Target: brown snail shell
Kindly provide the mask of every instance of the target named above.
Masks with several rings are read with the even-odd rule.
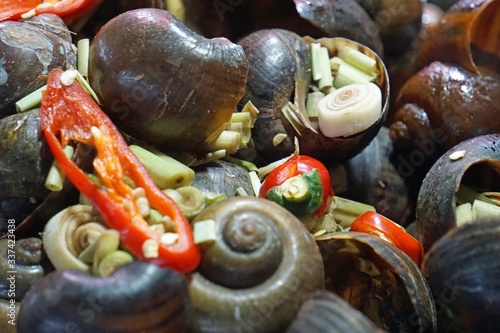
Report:
[[[447,62],[459,65],[477,74],[500,73],[498,65],[500,61],[500,48],[498,36],[500,32],[500,26],[496,24],[500,19],[500,2],[496,0],[460,0],[446,11],[438,24],[428,27],[421,39],[417,59],[417,67],[421,68],[435,61]]]
[[[298,41],[298,34],[280,29],[269,29],[255,32],[247,36],[238,43],[245,49],[250,66],[245,96],[240,104],[250,101],[260,110],[252,134],[256,150],[266,161],[270,162],[291,154],[295,151],[294,136],[298,138],[300,153],[311,156],[323,161],[333,160],[334,163],[343,163],[364,149],[376,135],[384,122],[388,112],[389,86],[389,79],[386,68],[378,55],[365,46],[344,38],[321,38],[317,40],[310,38],[303,38]],[[307,117],[305,108],[306,98],[311,81],[311,64],[309,44],[317,42],[329,49],[330,56],[336,55],[336,48],[343,43],[347,43],[377,61],[378,68],[381,73],[376,83],[382,90],[383,107],[379,119],[371,126],[362,132],[346,137],[330,138],[315,129]],[[292,94],[297,111],[296,115],[299,120],[299,134],[285,118],[281,109],[290,101]],[[273,145],[273,138],[278,134],[287,134],[286,138],[277,145]]]
[[[0,322],[0,328],[1,332],[6,333],[17,333],[17,325],[16,327],[18,315],[19,312],[20,302],[15,302],[13,303],[9,300],[4,299],[0,299],[0,316],[5,319]]]
[[[36,25],[18,21],[2,21],[0,25],[0,57],[2,61],[0,76],[0,118],[16,113],[15,102],[44,85],[46,77],[52,69],[57,68],[67,69],[71,66],[76,67],[76,49],[72,43]]]
[[[0,274],[1,278],[0,287],[0,298],[7,299],[14,299],[17,301],[21,301],[26,292],[38,281],[42,279],[49,269],[47,263],[43,254],[42,243],[41,239],[33,237],[31,238],[17,239],[14,243],[12,238],[0,240]],[[12,280],[7,279],[13,275],[13,271],[16,279]],[[15,258],[11,262],[12,257],[12,253],[15,253]],[[8,252],[9,249],[14,252]]]
[[[283,332],[296,315],[304,298],[311,292],[324,287],[323,265],[318,248],[313,237],[300,220],[284,208],[266,199],[247,196],[238,196],[221,201],[210,206],[197,216],[193,222],[194,226],[203,221],[214,220],[216,224],[216,239],[212,242],[200,244],[202,258],[198,270],[193,274],[189,285],[190,305],[188,320],[191,332]]]
[[[21,302],[18,320],[18,332],[44,333],[65,331],[69,326],[74,331],[79,330],[83,332],[185,332],[185,315],[184,310],[187,292],[187,283],[184,276],[174,271],[141,261],[134,261],[118,268],[110,277],[99,278],[77,270],[67,270],[55,271],[47,275],[30,289]]]
[[[325,271],[326,289],[336,293],[380,327],[390,332],[435,332],[437,323],[433,297],[428,285],[418,266],[403,251],[377,236],[358,232],[342,232],[325,234],[316,238],[325,263]]]
[[[500,122],[494,120],[500,118],[500,78],[494,76],[478,75],[459,66],[440,62],[433,62],[411,77],[402,87],[396,102],[396,111],[390,127],[391,131],[391,139],[400,146],[430,145],[434,147],[426,155],[438,155],[462,141],[480,135],[500,132]]]
[[[456,202],[455,194],[458,190],[461,182],[467,182],[471,185],[479,185],[491,190],[493,186],[497,186],[500,172],[500,134],[492,134],[472,138],[461,143],[450,149],[439,158],[428,172],[421,185],[417,201],[416,212],[416,224],[418,237],[421,241],[425,251],[429,250],[433,244],[450,230],[456,227],[456,216],[455,212]],[[450,159],[450,155],[458,151],[464,151],[465,155],[458,160]]]
[[[500,267],[496,258],[500,249],[500,217],[495,218],[479,219],[449,231],[433,245],[427,253],[422,264],[422,269],[433,292],[440,321],[440,331],[457,332],[498,332],[500,328],[498,317],[500,302]]]
[[[311,331],[317,333],[343,333],[347,332],[354,333],[381,333],[386,332],[379,328],[362,313],[353,307],[347,302],[335,293],[325,290],[318,290],[311,293],[304,302],[296,318],[286,332],[289,333],[301,333]]]
[[[102,102],[104,110],[119,128],[136,139],[141,140],[161,150],[206,151],[208,145],[212,143],[227,126],[235,109],[244,92],[248,67],[245,55],[242,48],[223,38],[209,40],[187,28],[168,11],[151,8],[145,8],[128,11],[113,18],[101,28],[91,43],[89,71],[90,83]]]

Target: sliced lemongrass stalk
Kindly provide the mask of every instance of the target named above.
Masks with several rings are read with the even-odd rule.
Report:
[[[249,171],[258,171],[258,168],[254,163],[241,159],[230,156],[226,157],[225,156],[224,160],[240,166],[243,167]]]
[[[457,227],[458,226],[460,226],[473,220],[474,220],[474,216],[472,211],[472,207],[471,203],[465,203],[457,206],[455,210],[456,220]]]
[[[24,112],[29,111],[40,106],[42,97],[42,92],[46,89],[47,85],[44,85],[31,93],[22,98],[15,103],[16,109],[17,112],[20,113]]]
[[[207,207],[217,202],[227,199],[227,195],[224,193],[216,194],[218,193],[211,192],[207,192],[205,193],[204,194],[205,202]]]
[[[456,191],[456,196],[457,204],[470,203],[472,204],[475,200],[479,200],[490,204],[496,204],[495,202],[486,196],[476,191],[470,187],[466,185],[462,184],[461,183],[457,192]]]
[[[318,122],[321,133],[328,137],[346,137],[356,134],[365,130],[375,123],[379,117],[382,109],[382,96],[380,88],[373,83],[357,83],[341,88],[326,96],[318,103]]]
[[[45,187],[51,191],[58,192],[56,191],[61,191],[64,185],[64,181],[66,177],[65,173],[62,170],[56,160],[54,160],[50,169],[49,170],[45,183]],[[66,145],[63,149],[65,155],[68,159],[72,158],[74,152],[74,148],[70,145]]]
[[[90,41],[87,37],[83,39],[79,40],[77,44],[77,68],[83,77],[87,79],[88,75],[89,53]]]
[[[220,149],[215,151],[207,153],[203,158],[197,159],[192,164],[191,162],[191,166],[197,166],[205,164],[210,162],[213,161],[224,158],[227,156],[227,151],[224,149]]]
[[[243,187],[239,186],[241,187],[238,187],[235,191],[235,195],[238,196],[248,196],[248,194]]]
[[[500,217],[500,207],[495,204],[488,203],[480,200],[474,200],[474,201],[472,205],[472,211],[475,219],[483,218]]]
[[[278,146],[284,140],[289,136],[285,133],[279,133],[275,135],[272,140],[272,143],[274,147]]]
[[[328,49],[325,47],[321,47],[320,52],[320,59],[321,73],[322,71],[321,77],[318,82],[318,86],[321,91],[329,90],[333,85],[333,78],[331,69],[330,64],[330,60],[328,52]]]
[[[311,215],[303,216],[299,218],[310,232],[317,236],[317,234],[322,234],[327,233],[334,232],[338,230],[338,225],[334,218],[332,214],[326,213],[328,214],[323,214],[318,216],[316,215]]]
[[[314,91],[309,93],[308,93],[306,101],[306,113],[310,121],[317,121],[318,119],[318,104],[320,100],[324,97],[325,97],[325,93],[318,91]]]
[[[338,56],[348,63],[357,68],[370,75],[377,76],[379,75],[379,71],[377,67],[377,63],[375,59],[374,59],[354,48],[347,45],[343,45],[337,48]]]
[[[329,212],[340,226],[344,228],[350,227],[351,223],[359,216],[368,211],[376,212],[375,208],[371,205],[340,197],[336,195],[332,198],[332,202],[328,208]]]
[[[97,275],[98,266],[100,262],[106,255],[110,253],[118,250],[120,243],[120,236],[118,231],[113,229],[107,229],[101,234],[99,238],[95,243],[96,244],[92,266],[92,274]]]
[[[92,88],[88,82],[82,75],[80,72],[76,71],[76,79],[77,81],[88,94],[95,100],[97,104],[101,104],[101,103],[97,95]]]
[[[186,186],[174,190],[172,189],[167,189],[163,191],[167,195],[174,200],[177,205],[182,212],[186,219],[191,220],[203,210],[206,206],[205,199],[203,194],[200,190],[195,187],[191,186]]]
[[[298,117],[296,113],[296,109],[293,103],[289,102],[282,108],[282,112],[286,119],[294,129],[299,136],[301,135],[301,129],[304,125],[303,124]]]
[[[191,184],[191,183],[194,178],[194,170],[172,158],[170,158],[166,155],[159,156],[149,150],[137,145],[130,145],[129,147],[134,154],[144,166],[155,183],[160,189],[175,188]]]
[[[166,8],[166,10],[173,14],[176,17],[181,21],[185,21],[185,6],[182,0],[165,0]]]
[[[253,127],[256,119],[259,113],[259,111],[251,101],[248,101],[244,106],[241,111],[241,113],[249,113],[251,118],[251,127]]]
[[[322,75],[321,56],[321,44],[317,43],[312,43],[311,46],[311,58],[312,78],[315,82],[316,81],[320,80]]]
[[[262,180],[273,170],[277,167],[283,164],[290,158],[296,154],[292,154],[292,155],[283,158],[268,164],[259,168],[258,171],[258,175],[260,180]]]
[[[333,86],[337,89],[355,83],[364,83],[371,82],[377,77],[374,75],[370,75],[353,66],[346,62],[340,57],[334,57],[330,59],[331,68],[336,68],[335,78],[333,82]]]
[[[495,204],[500,206],[500,192],[483,192],[482,194],[495,203]]]
[[[236,112],[232,114],[231,119],[231,123],[242,123],[242,126],[247,127],[251,127],[252,125],[252,117],[250,113],[248,112]]]
[[[254,171],[250,171],[249,174],[249,176],[253,191],[254,191],[254,195],[257,197],[259,196],[260,188],[262,184],[258,174]]]
[[[99,263],[96,270],[95,275],[102,277],[107,277],[113,274],[114,271],[121,266],[133,261],[134,260],[133,256],[129,253],[125,251],[121,250],[117,250],[107,254],[102,259]]]
[[[210,219],[206,220],[198,221],[193,224],[193,238],[195,244],[200,244],[208,242],[214,242],[217,238],[216,231],[217,229],[215,220]]]
[[[241,145],[241,134],[240,132],[224,130],[215,140],[209,144],[207,148],[215,151],[223,149],[227,151],[228,154],[234,154],[240,149]]]

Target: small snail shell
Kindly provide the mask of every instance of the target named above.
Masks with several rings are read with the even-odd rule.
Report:
[[[104,278],[93,277],[84,272],[76,270],[55,271],[47,275],[30,289],[21,303],[18,320],[18,333],[44,333],[63,332],[69,329],[82,332],[173,332],[185,332],[185,316],[184,309],[187,292],[187,285],[185,277],[175,271],[144,262],[134,261],[118,268],[111,276]]]
[[[324,285],[323,266],[317,246],[312,236],[302,223],[291,213],[273,202],[261,198],[251,197],[233,197],[210,206],[195,218],[194,224],[213,219],[216,224],[216,238],[213,243],[201,244],[202,257],[199,271],[193,274],[189,287],[191,304],[188,314],[188,321],[193,332],[282,332],[294,318],[304,298],[313,290],[322,289]],[[225,279],[228,274],[234,275]]]

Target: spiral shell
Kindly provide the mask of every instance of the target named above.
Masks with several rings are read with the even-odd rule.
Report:
[[[216,237],[213,243],[201,244],[202,257],[199,271],[193,273],[189,288],[191,304],[188,319],[192,332],[283,332],[293,319],[306,295],[316,289],[322,289],[324,285],[323,266],[317,246],[312,236],[302,223],[294,215],[275,203],[264,199],[253,197],[233,197],[210,206],[195,218],[194,224],[212,220],[216,223]]]

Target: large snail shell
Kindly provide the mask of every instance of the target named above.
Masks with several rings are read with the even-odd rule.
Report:
[[[500,306],[500,266],[497,259],[500,248],[500,217],[477,220],[452,230],[447,233],[433,245],[426,255],[422,264],[422,269],[434,294],[440,323],[440,332],[498,332],[500,328],[498,317]]]
[[[402,251],[379,237],[368,234],[356,232],[342,232],[322,235],[316,238],[325,263],[326,289],[336,293],[382,328],[390,332],[435,332],[437,323],[433,298],[426,280],[413,260]]]
[[[192,332],[283,332],[296,315],[304,298],[311,292],[324,287],[323,265],[318,248],[312,236],[302,223],[292,214],[280,206],[270,201],[254,197],[233,197],[210,206],[195,218],[194,224],[213,219],[216,224],[216,238],[213,243],[201,244],[202,259],[198,271],[193,274],[189,289],[191,307],[188,313],[188,321]]]
[[[295,320],[286,332],[289,333],[301,333],[309,331],[316,333],[381,333],[386,332],[379,328],[362,313],[353,307],[347,302],[335,293],[325,290],[319,290],[310,294],[303,304]]]
[[[447,10],[439,23],[428,28],[421,39],[417,59],[417,67],[420,68],[434,61],[448,62],[460,65],[475,73],[488,73],[493,72],[500,73],[498,65],[500,61],[500,44],[499,39],[500,27],[497,23],[500,19],[500,2],[496,0],[461,0]]]
[[[40,135],[40,114],[39,109],[28,112],[10,115],[4,118],[0,119],[0,156],[3,156],[0,160],[0,197],[14,197],[42,199],[47,195],[48,191],[44,186],[46,176],[52,162],[52,158],[46,148]]]
[[[53,68],[67,69],[71,66],[76,67],[76,51],[74,46],[68,41],[59,37],[52,33],[32,24],[15,21],[5,21],[0,23],[0,73],[0,118],[16,113],[15,102],[45,84],[45,78]]]
[[[135,261],[118,268],[110,277],[98,278],[76,270],[65,270],[52,272],[32,287],[21,302],[18,320],[18,333],[44,333],[63,332],[70,327],[73,331],[94,332],[185,332],[185,316],[184,309],[187,292],[187,284],[185,278],[175,271],[139,261]]]
[[[481,135],[500,132],[500,122],[494,120],[500,118],[500,79],[495,76],[478,75],[459,66],[438,62],[433,62],[408,79],[401,89],[395,105],[397,109],[391,124],[391,139],[399,145],[414,146],[420,144],[432,143],[434,148],[425,155],[440,153],[464,140]]]
[[[131,136],[164,150],[186,150],[203,151],[225,130],[236,107],[244,92],[248,67],[243,49],[224,38],[210,40],[189,30],[169,12],[159,9],[145,8],[128,11],[114,18],[101,28],[91,44],[89,72],[90,83],[102,102],[104,110],[119,128]]]
[[[488,190],[494,190],[491,186],[497,186],[500,173],[500,134],[492,134],[477,137],[467,140],[450,149],[439,158],[428,172],[421,185],[417,201],[416,212],[416,222],[417,232],[425,251],[429,250],[434,243],[451,229],[456,227],[456,194],[462,182],[468,182],[470,186],[480,186]],[[465,155],[458,160],[450,159],[450,155],[458,151],[464,151]]]

